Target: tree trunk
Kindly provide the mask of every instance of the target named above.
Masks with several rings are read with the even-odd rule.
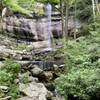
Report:
[[[98,0],[95,0],[96,4],[96,7],[99,14],[100,14],[100,10]]]
[[[4,8],[2,11],[0,22],[0,32],[2,32],[2,22],[6,14],[7,10],[7,8]]]
[[[63,0],[60,0],[60,4],[61,14],[62,26],[62,31],[63,37],[66,37],[64,30],[64,18],[63,5]]]
[[[74,39],[76,39],[76,20],[77,12],[76,14],[77,6],[77,0],[75,0],[75,10],[74,23]]]
[[[95,20],[95,4],[94,0],[92,0],[92,2],[93,14],[94,22]]]
[[[3,6],[2,5],[2,1],[0,0],[0,6],[1,4],[0,9],[0,17],[1,15],[0,22],[0,33],[2,30],[2,12]]]
[[[2,32],[2,19],[0,19],[0,32]]]
[[[68,40],[68,23],[69,11],[69,0],[66,0],[66,11],[65,16],[66,14],[65,19],[65,31],[66,37]]]

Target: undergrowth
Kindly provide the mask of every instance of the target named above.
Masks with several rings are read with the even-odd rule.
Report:
[[[90,25],[89,28],[90,35],[81,37],[76,40],[69,40],[67,43],[67,45],[66,50],[62,49],[61,52],[63,52],[67,54],[65,61],[65,69],[64,74],[60,74],[62,75],[56,79],[55,82],[56,87],[60,93],[61,95],[65,97],[65,100],[72,100],[72,98],[79,100],[99,100],[100,96],[100,24],[98,23],[94,23]]]
[[[23,44],[19,44],[21,45],[16,46],[18,45],[13,45],[12,49],[15,50],[19,50],[20,51],[24,50],[28,51],[32,48],[30,46]]]
[[[20,6],[19,4],[19,0],[2,0],[2,3],[3,7],[6,7],[15,12],[19,12],[27,15],[31,17],[32,17],[32,11],[28,10],[27,9]],[[30,2],[31,2],[31,1],[30,0]]]
[[[0,86],[5,86],[9,87],[9,90],[6,94],[4,91],[4,94],[1,90],[0,93],[0,98],[6,97],[7,96],[11,96],[11,100],[16,100],[18,98],[23,96],[20,92],[18,86],[19,85],[14,83],[14,78],[15,80],[18,76],[18,75],[21,71],[21,65],[17,63],[13,62],[15,61],[10,60],[6,60],[3,65],[2,67],[1,65],[0,72]]]

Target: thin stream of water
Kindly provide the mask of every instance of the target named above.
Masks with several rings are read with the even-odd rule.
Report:
[[[65,100],[63,97],[62,98],[58,91],[59,90],[55,89],[54,92],[56,96],[56,100]]]
[[[48,3],[45,10],[46,11],[47,21],[48,21],[47,24],[48,22],[47,27],[47,31],[46,36],[47,34],[46,38],[47,36],[48,47],[43,50],[46,51],[52,51],[51,44],[51,17],[52,11],[52,7],[50,3]]]

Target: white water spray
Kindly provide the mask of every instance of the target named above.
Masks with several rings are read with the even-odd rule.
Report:
[[[47,31],[46,36],[47,34],[46,38],[47,36],[48,47],[44,49],[46,50],[44,51],[52,51],[51,44],[51,33],[52,35],[51,30],[51,17],[52,11],[52,7],[50,3],[48,3],[45,10],[46,10],[47,22]]]

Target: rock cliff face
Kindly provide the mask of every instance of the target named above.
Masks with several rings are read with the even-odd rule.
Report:
[[[48,26],[47,25],[46,19],[42,19],[41,21],[41,19],[37,21],[36,19],[27,19],[23,18],[11,17],[5,17],[3,21],[2,28],[2,29],[7,31],[8,32],[14,33],[14,37],[16,37],[20,39],[23,39],[31,41],[41,41],[46,40],[46,35],[48,27],[47,29]]]
[[[5,30],[8,32],[13,33],[15,34],[13,34],[15,38],[20,39],[26,40],[29,41],[43,41],[48,39],[48,36],[47,36],[49,28],[48,26],[48,22],[46,18],[36,19],[28,19],[23,17],[17,18],[19,17],[15,17],[11,16],[13,17],[5,17],[2,22],[2,28],[5,32]],[[52,18],[51,29],[51,36],[53,36],[55,38],[59,38],[59,37],[61,38],[62,36],[61,31],[62,33],[61,22],[62,21],[56,20],[58,18],[54,17],[55,18],[55,22]],[[70,18],[69,21],[68,25],[69,27],[69,34],[72,34],[74,31],[74,23],[73,19]],[[77,29],[81,27],[79,26],[81,26],[79,21],[77,19],[76,23]]]

